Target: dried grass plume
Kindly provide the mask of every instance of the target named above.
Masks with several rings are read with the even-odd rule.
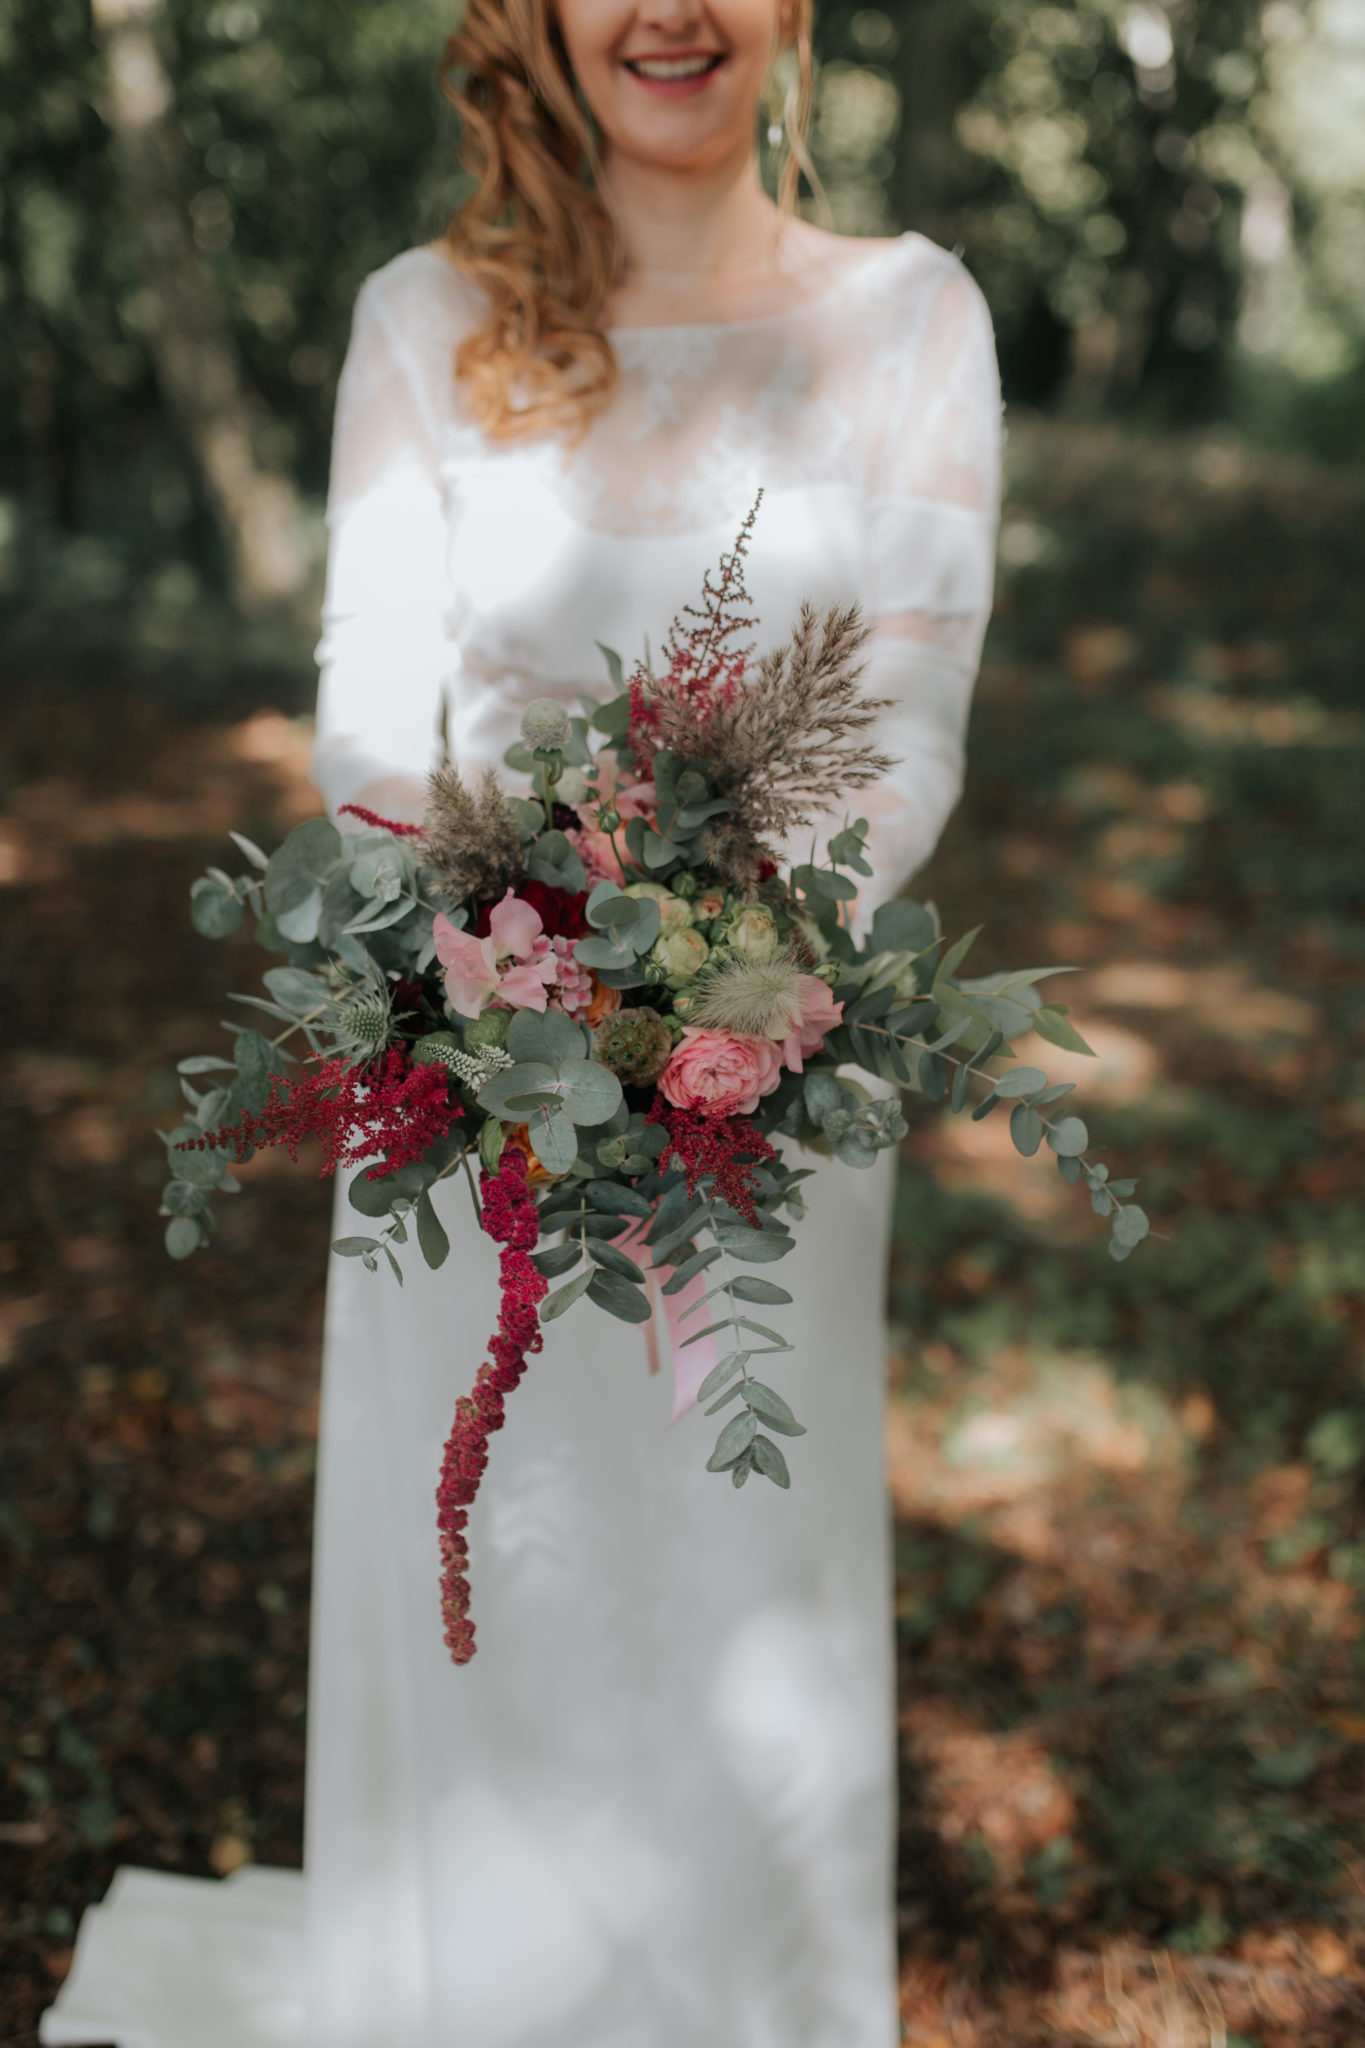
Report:
[[[452,766],[436,770],[429,779],[425,853],[426,864],[434,871],[440,893],[456,904],[474,897],[500,900],[509,886],[515,887],[525,874],[515,817],[492,769],[485,770],[476,790],[470,788]]]
[[[871,731],[891,700],[868,697],[859,689],[868,629],[857,604],[819,610],[806,603],[789,643],[761,658],[739,690],[715,703],[707,723],[704,751],[719,792],[733,803],[733,812],[714,821],[706,841],[707,858],[738,887],[753,890],[767,843],[811,824],[815,816],[835,806],[850,792],[878,781],[895,762],[875,745]]]

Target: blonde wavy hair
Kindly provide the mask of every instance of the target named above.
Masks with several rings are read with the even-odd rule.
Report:
[[[617,230],[597,189],[598,155],[593,127],[575,85],[552,0],[468,0],[462,27],[447,43],[441,67],[442,88],[461,118],[460,160],[474,180],[474,190],[450,222],[445,237],[455,263],[488,298],[489,318],[459,345],[455,365],[475,420],[491,438],[508,440],[556,431],[578,438],[615,388],[616,361],[602,322],[608,295],[623,271]],[[785,0],[777,53],[795,52],[795,74],[783,92],[778,202],[785,211],[794,212],[801,172],[814,179],[806,144],[813,96],[812,0]]]

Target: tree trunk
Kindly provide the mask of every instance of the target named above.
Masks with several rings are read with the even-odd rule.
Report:
[[[114,138],[124,209],[145,282],[160,310],[149,344],[165,403],[195,458],[229,550],[235,594],[245,610],[258,610],[297,593],[309,570],[300,503],[289,476],[261,461],[253,444],[253,413],[226,306],[190,232],[185,202],[192,169],[177,117],[173,83],[157,39],[165,32],[165,0],[91,0],[95,32],[105,51],[108,80],[106,118]]]
[[[962,195],[962,153],[954,134],[954,117],[972,82],[967,43],[973,16],[964,0],[907,0],[895,17],[901,43],[893,71],[902,95],[903,108],[892,191],[897,216],[905,227],[915,229],[946,247],[953,247],[959,237],[959,212]]]

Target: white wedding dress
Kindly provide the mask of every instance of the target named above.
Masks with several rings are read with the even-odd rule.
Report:
[[[409,1254],[405,1287],[335,1260],[326,1327],[310,1702],[306,1875],[249,1869],[221,1883],[126,1869],[81,1926],[73,1970],[41,2028],[44,2043],[190,2048],[889,2048],[897,2039],[893,1936],[894,1720],[888,1525],[881,1447],[884,1270],[892,1167],[885,1153],[872,1173],[820,1167],[796,1252],[777,1273],[797,1299],[780,1317],[798,1347],[770,1371],[810,1433],[789,1446],[791,1493],[754,1480],[741,1492],[703,1470],[716,1426],[693,1412],[671,1426],[668,1376],[650,1377],[640,1334],[583,1304],[551,1327],[508,1411],[470,1527],[477,1658],[456,1671],[442,1646],[433,1491],[455,1397],[470,1387],[497,1315],[496,1260],[458,1184],[442,1189],[454,1250],[437,1274]],[[598,640],[632,661],[696,592],[763,486],[747,571],[760,646],[785,638],[800,601],[860,600],[875,626],[867,685],[895,702],[883,730],[901,765],[868,800],[880,901],[929,855],[960,785],[964,722],[990,594],[1000,412],[989,325],[978,291],[955,260],[914,235],[870,253],[839,288],[796,312],[720,325],[615,332],[621,383],[581,445],[493,446],[460,415],[451,359],[476,306],[470,288],[435,247],[405,253],[363,287],[339,399],[315,776],[333,809],[384,774],[425,771],[445,746],[462,767],[498,762],[530,697],[607,693]]]

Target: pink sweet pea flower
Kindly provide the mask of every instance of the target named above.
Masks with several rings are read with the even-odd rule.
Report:
[[[442,913],[434,919],[433,931],[437,956],[445,971],[445,989],[451,1008],[464,1017],[477,1018],[498,989],[499,980],[494,943],[491,937],[478,940],[456,929]]]
[[[824,1034],[842,1022],[843,1003],[834,1001],[826,983],[817,976],[803,974],[797,977],[797,992],[800,1009],[799,1019],[794,1021],[782,1044],[782,1064],[793,1073],[803,1073],[803,1058],[820,1051],[824,1044]]]
[[[450,1006],[460,1015],[476,1019],[495,997],[514,1008],[547,1009],[547,990],[557,979],[558,963],[544,935],[540,914],[530,905],[516,899],[510,886],[503,900],[491,911],[489,935],[481,940],[456,930],[442,913],[434,919],[433,932],[437,956],[446,971],[445,984]]]
[[[533,958],[536,940],[543,934],[543,922],[537,910],[531,905],[517,900],[509,886],[504,898],[490,913],[490,935],[499,961],[511,957],[524,962]]]

